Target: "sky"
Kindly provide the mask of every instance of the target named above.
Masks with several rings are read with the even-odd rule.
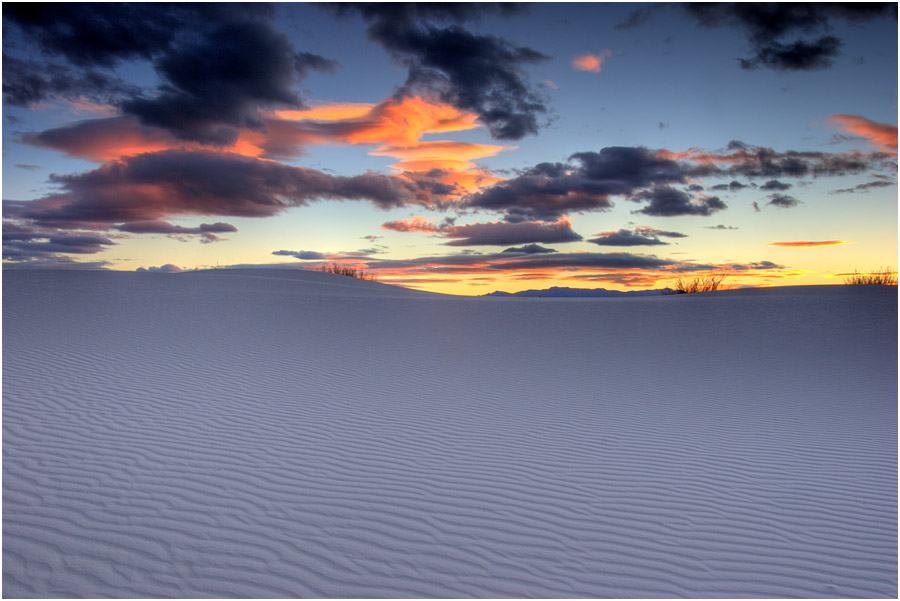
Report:
[[[710,274],[724,274],[731,286],[841,284],[848,273],[897,268],[897,4],[474,3],[372,4],[72,4],[3,3],[3,267],[175,271],[214,267],[315,268],[334,263],[355,266],[390,284],[463,296],[561,286],[629,290],[659,288]]]

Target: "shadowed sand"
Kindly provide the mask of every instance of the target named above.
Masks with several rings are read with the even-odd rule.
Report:
[[[182,274],[8,271],[3,272],[3,588],[5,597],[897,597],[897,288],[839,286],[743,290],[669,297],[585,300],[465,298],[436,295],[314,272],[225,270]]]

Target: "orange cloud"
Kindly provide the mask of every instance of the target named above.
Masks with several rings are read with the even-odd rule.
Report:
[[[23,141],[31,145],[59,150],[70,156],[103,162],[150,152],[155,152],[174,149],[197,150],[204,148],[199,144],[179,140],[165,130],[141,125],[137,119],[132,117],[113,117],[81,121],[74,124],[41,132],[34,132],[23,135]]]
[[[376,105],[371,103],[325,103],[306,110],[287,110],[276,112],[277,116],[283,119],[296,120],[322,120],[329,121],[361,118],[369,114]]]
[[[400,161],[390,166],[402,177],[410,181],[427,179],[447,186],[446,197],[461,196],[502,180],[475,164],[474,160],[495,155],[512,147],[445,140],[421,141],[422,136],[467,130],[479,127],[476,114],[462,111],[450,105],[420,97],[408,97],[401,100],[389,99],[377,104],[353,103],[325,104],[301,111],[282,111],[264,116],[264,128],[256,129],[241,128],[234,144],[221,148],[235,154],[269,160],[293,159],[303,155],[308,146],[322,144],[374,145],[370,155],[394,157]],[[208,146],[180,140],[164,129],[144,126],[134,117],[121,116],[80,122],[73,125],[24,135],[24,141],[32,145],[60,150],[72,156],[105,162],[148,153],[170,150],[209,150]]]
[[[463,112],[448,104],[436,102],[420,97],[407,97],[401,100],[388,99],[376,105],[352,104],[330,104],[304,111],[281,111],[274,113],[278,118],[299,121],[340,122],[341,128],[322,128],[340,141],[353,144],[384,144],[405,146],[418,142],[423,135],[429,133],[442,133],[472,129],[478,127],[476,114]]]
[[[887,123],[879,123],[858,116],[840,114],[829,116],[826,122],[840,126],[843,130],[867,139],[872,143],[893,156],[898,156],[898,126]]]
[[[282,111],[275,114],[280,120],[293,120],[294,130],[282,124],[281,146],[288,148],[292,139],[296,139],[301,143],[321,137],[323,142],[377,145],[370,155],[394,157],[401,161],[389,166],[412,179],[436,170],[440,173],[431,178],[454,189],[457,195],[476,191],[480,187],[496,183],[502,179],[480,169],[472,160],[494,155],[510,147],[442,140],[421,141],[423,135],[461,131],[479,127],[476,114],[462,111],[450,105],[419,97],[407,97],[401,100],[389,99],[376,105],[356,104],[329,104],[302,111]],[[248,134],[247,140],[258,147],[266,141],[251,141],[253,134]]]
[[[596,54],[590,54],[590,53],[577,57],[572,60],[572,66],[578,70],[597,73],[601,72],[603,63],[614,53],[611,50],[605,49]]]
[[[791,247],[821,247],[841,245],[850,243],[849,241],[843,240],[831,240],[827,241],[790,241],[769,243],[770,246]]]
[[[447,225],[438,225],[429,219],[422,217],[413,217],[405,219],[388,222],[381,225],[382,229],[403,232],[438,232],[446,229]]]

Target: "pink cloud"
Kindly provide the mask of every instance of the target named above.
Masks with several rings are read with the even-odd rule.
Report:
[[[840,126],[843,130],[864,138],[893,156],[897,156],[898,150],[898,126],[888,123],[878,123],[862,117],[850,115],[839,114],[829,116],[826,122]]]
[[[603,64],[606,60],[614,54],[611,50],[605,49],[595,54],[588,53],[577,57],[572,60],[572,66],[578,70],[597,73],[601,72]]]

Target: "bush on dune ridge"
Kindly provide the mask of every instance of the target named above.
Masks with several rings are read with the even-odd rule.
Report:
[[[671,290],[670,294],[679,294],[703,292],[719,290],[726,288],[723,284],[727,276],[723,274],[716,274],[712,275],[697,277],[693,279],[689,280],[678,279]]]
[[[369,281],[377,281],[377,277],[373,274],[362,270],[354,266],[333,264],[323,265],[320,269],[320,271],[333,274],[346,276]]]
[[[882,268],[881,270],[868,273],[860,273],[856,271],[848,277],[844,278],[845,284],[852,285],[898,285],[897,273],[887,268]]]

